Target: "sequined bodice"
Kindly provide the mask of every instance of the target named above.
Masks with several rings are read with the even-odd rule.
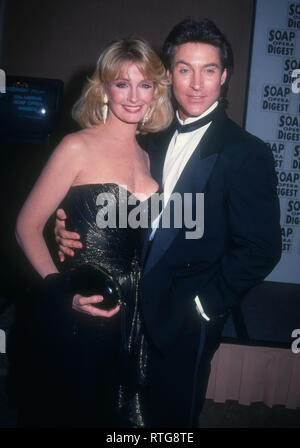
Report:
[[[77,265],[83,263],[90,263],[102,265],[110,272],[114,272],[115,277],[119,278],[132,271],[133,263],[137,266],[140,257],[144,229],[130,227],[127,217],[134,206],[128,203],[129,196],[134,197],[131,193],[122,186],[112,183],[88,184],[71,187],[61,206],[67,214],[66,229],[79,233],[84,248],[75,251],[75,256],[68,260],[66,267]]]

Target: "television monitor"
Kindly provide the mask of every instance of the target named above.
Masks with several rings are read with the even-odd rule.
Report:
[[[3,140],[15,143],[34,143],[39,144],[45,141],[49,141],[50,136],[56,125],[62,108],[63,88],[63,81],[54,79],[14,76],[6,76],[6,93],[0,93],[0,140]]]

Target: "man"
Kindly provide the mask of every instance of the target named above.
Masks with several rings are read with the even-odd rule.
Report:
[[[271,152],[263,142],[241,129],[227,117],[219,102],[221,91],[229,77],[233,64],[231,50],[225,38],[212,22],[207,20],[199,21],[186,20],[175,26],[165,41],[163,51],[177,106],[177,119],[168,130],[148,137],[145,144],[150,156],[152,176],[163,185],[166,202],[164,212],[154,224],[144,251],[144,270],[140,285],[142,314],[149,343],[149,358],[150,374],[149,399],[151,414],[151,427],[179,427],[196,426],[199,413],[204,401],[212,357],[220,342],[221,333],[227,316],[232,308],[238,305],[243,295],[265,278],[279,260],[281,251],[281,236],[279,220],[279,206],[276,190],[276,176]],[[201,238],[187,238],[187,226],[162,228],[163,214],[168,212],[174,218],[171,193],[192,193],[191,209],[196,209],[196,193],[204,193],[204,232]],[[58,238],[69,236],[61,229],[61,224],[57,227]],[[67,253],[65,246],[73,244],[64,238],[60,248]]]

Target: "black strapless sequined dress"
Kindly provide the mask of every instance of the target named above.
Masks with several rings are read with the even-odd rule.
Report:
[[[43,343],[43,348],[47,347],[47,359],[41,354],[39,358],[44,357],[35,370],[35,389],[38,380],[41,384],[39,398],[44,415],[41,419],[40,427],[46,420],[48,426],[119,427],[143,427],[146,423],[145,418],[144,395],[146,391],[147,375],[147,345],[142,331],[138,300],[141,271],[140,255],[144,228],[125,225],[134,207],[132,199],[138,200],[123,187],[113,183],[79,185],[71,187],[61,205],[67,215],[66,229],[80,233],[83,247],[63,264],[63,277],[68,278],[68,272],[75,267],[84,263],[91,263],[102,267],[114,275],[121,288],[123,303],[119,312],[111,318],[95,317],[70,309],[72,294],[62,293],[59,286],[61,298],[47,289],[48,298],[41,305],[44,324],[40,325],[39,334],[44,332],[49,341]],[[147,217],[148,200],[139,203],[139,208]],[[110,221],[109,226],[100,228],[99,223],[105,219]],[[43,414],[38,410],[38,418]]]
[[[129,226],[128,219],[134,204],[130,205],[129,197],[133,198],[134,203],[136,198],[123,187],[112,183],[90,184],[71,187],[62,205],[68,217],[66,227],[80,234],[84,249],[76,251],[74,258],[68,260],[67,270],[71,268],[85,263],[89,263],[103,267],[117,280],[121,288],[123,303],[121,307],[120,316],[116,317],[118,323],[115,327],[114,335],[120,342],[120,346],[115,343],[115,349],[120,359],[120,365],[116,362],[114,368],[119,368],[116,376],[118,385],[117,400],[115,404],[125,419],[137,426],[144,426],[142,395],[139,391],[146,383],[146,376],[147,354],[145,338],[141,330],[141,325],[138,302],[138,291],[141,272],[140,257],[143,232],[141,228],[133,228]],[[89,325],[99,333],[106,331],[110,327],[111,319],[88,317],[78,313],[74,320],[74,329],[75,337],[79,338]],[[147,214],[148,206],[148,201],[136,201],[141,211]],[[99,227],[101,219],[108,226],[103,228]],[[121,220],[123,228],[119,227]]]

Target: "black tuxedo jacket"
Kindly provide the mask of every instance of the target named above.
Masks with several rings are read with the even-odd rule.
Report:
[[[186,239],[186,232],[192,230],[186,227],[178,228],[172,227],[157,229],[154,239],[145,259],[144,270],[141,282],[141,302],[142,312],[148,335],[156,347],[162,352],[167,352],[180,336],[180,330],[185,323],[186,313],[190,307],[195,307],[194,296],[199,296],[205,312],[211,319],[208,325],[213,325],[219,316],[238,303],[246,292],[265,278],[280,259],[281,249],[280,209],[276,190],[277,180],[272,152],[262,141],[243,130],[226,116],[225,111],[221,108],[218,116],[209,127],[185,167],[174,189],[177,193],[193,193],[193,207],[195,207],[196,193],[204,193],[204,232],[202,237],[197,239]],[[168,130],[147,137],[144,145],[150,156],[152,176],[161,184],[163,166],[168,146],[174,132],[174,124]]]

